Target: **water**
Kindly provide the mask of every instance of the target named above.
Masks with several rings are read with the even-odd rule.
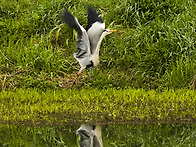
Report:
[[[160,146],[158,147],[172,146],[170,147],[177,146],[184,146],[184,147],[188,146],[195,147],[196,145],[196,125],[186,124],[160,124],[158,125],[109,125],[103,126],[102,132],[102,136],[104,147],[138,147],[142,146],[147,147],[145,146],[155,147]],[[25,126],[5,125],[0,125],[0,146],[10,147],[14,146],[15,147],[59,147],[78,147],[77,142],[77,138],[75,133],[79,126],[80,125],[68,126],[42,127],[29,127]]]

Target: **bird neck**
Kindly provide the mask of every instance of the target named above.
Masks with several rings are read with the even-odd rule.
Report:
[[[98,42],[95,50],[94,55],[98,55],[99,57],[99,50],[101,46],[101,43],[103,39],[105,36],[105,34],[102,34]]]
[[[97,67],[99,63],[99,51],[101,44],[102,41],[105,36],[106,35],[102,34],[97,44],[95,51],[92,56],[93,64],[94,67]]]

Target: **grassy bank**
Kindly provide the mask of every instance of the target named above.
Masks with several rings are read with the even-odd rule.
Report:
[[[80,91],[76,90],[49,90],[44,92],[39,90],[27,90],[20,89],[13,91],[4,91],[0,93],[0,122],[3,123],[34,126],[42,126],[78,124],[84,123],[95,124],[141,124],[164,123],[195,123],[196,117],[196,109],[195,105],[196,101],[196,92],[189,90],[166,90],[162,92],[157,92],[153,90],[147,91],[141,89],[135,90],[131,89],[123,90],[107,89],[109,90],[88,89],[84,89]]]
[[[110,35],[103,41],[100,52],[100,56],[101,63],[99,67],[93,70],[92,78],[88,78],[91,74],[89,70],[85,72],[76,87],[80,88],[89,87],[101,88],[106,87],[124,88],[129,87],[150,89],[154,88],[158,89],[169,88],[195,87],[195,70],[196,56],[195,41],[196,36],[195,32],[196,24],[196,4],[194,0],[181,1],[173,0],[169,0],[163,1],[159,0],[147,1],[140,1],[134,0],[130,1],[122,0],[109,1],[101,0],[94,0],[90,2],[83,0],[67,0],[69,1],[59,0],[46,1],[40,0],[35,1],[27,0],[1,0],[0,5],[0,80],[0,89],[31,88],[48,89],[71,88],[71,84],[79,67],[72,55],[76,50],[76,33],[61,23],[60,16],[63,8],[66,7],[76,16],[81,24],[85,27],[87,23],[86,9],[88,4],[92,4],[103,17],[108,28],[118,29],[118,33]]]
[[[106,125],[103,131],[103,141],[105,146],[195,146],[195,125],[172,125],[176,123],[192,124],[196,122],[196,92],[190,88],[195,89],[196,83],[196,15],[196,2],[192,0],[150,0],[115,0],[111,1],[101,0],[65,0],[0,0],[0,123],[5,125],[0,125],[0,146],[23,146],[27,145],[42,146],[76,146],[75,131],[81,123],[98,124]],[[84,71],[76,85],[72,85],[80,66],[73,57],[73,53],[77,51],[76,47],[76,33],[61,22],[60,16],[64,6],[77,17],[80,23],[85,27],[87,23],[87,8],[89,4],[94,6],[104,19],[107,28],[119,30],[103,40],[100,51],[100,66],[95,69]],[[106,127],[110,124],[151,124],[147,125],[139,125]],[[65,125],[77,125],[69,128]],[[65,126],[62,130],[59,126]],[[156,123],[155,127],[151,126]]]

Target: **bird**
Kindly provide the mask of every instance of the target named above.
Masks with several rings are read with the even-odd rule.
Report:
[[[74,58],[79,62],[81,68],[80,69],[77,73],[78,76],[81,73],[86,69],[93,67],[97,67],[100,63],[99,58],[99,51],[103,38],[107,35],[117,31],[118,30],[115,30],[105,29],[105,24],[103,20],[99,14],[98,14],[94,8],[90,7],[88,7],[88,23],[85,29],[84,28],[79,22],[77,18],[70,13],[65,7],[63,11],[62,12],[62,21],[66,24],[71,28],[76,30],[77,34],[77,42],[76,47],[78,51],[77,52],[73,54]]]
[[[76,132],[77,135],[80,135],[80,139],[79,141],[80,147],[103,147],[103,144],[101,136],[101,126],[99,125],[90,125],[84,124],[86,125],[81,125],[79,129]]]
[[[101,16],[97,13],[95,9],[91,7],[88,7],[88,23],[85,29],[82,26],[79,22],[77,18],[70,13],[65,7],[63,11],[62,12],[62,21],[68,25],[70,27],[76,30],[77,34],[77,40],[76,47],[78,51],[77,52],[73,54],[75,59],[79,62],[81,68],[80,69],[77,73],[77,75],[81,74],[84,70],[93,67],[97,67],[99,64],[99,52],[103,38],[107,35],[117,31],[118,30],[115,30],[105,29],[105,24]],[[98,126],[82,124],[80,128],[77,131],[77,135],[78,133],[81,137],[80,145],[83,146],[93,146],[93,145],[102,147],[103,145],[101,138],[101,126]]]

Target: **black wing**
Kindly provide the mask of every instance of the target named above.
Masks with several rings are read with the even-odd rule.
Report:
[[[103,19],[99,16],[95,9],[91,8],[93,7],[88,7],[88,24],[86,28],[86,31],[88,31],[88,30],[92,25],[93,23],[97,22],[104,23]]]
[[[68,25],[70,27],[76,30],[77,34],[77,43],[76,48],[77,46],[78,52],[73,54],[76,59],[80,63],[81,69],[81,70],[85,68],[86,66],[86,65],[90,64],[90,58],[89,60],[90,52],[90,45],[88,36],[86,31],[79,23],[76,17],[74,17],[71,13],[66,10],[68,9],[64,9],[62,13],[62,21]]]
[[[67,10],[66,8],[65,8],[62,13],[62,17],[61,15],[62,19],[62,21],[68,25],[70,27],[76,30],[78,34],[78,35],[82,35],[82,31],[75,17],[68,11]]]
[[[87,34],[85,30],[79,23],[76,17],[75,17],[65,8],[62,13],[62,18],[63,22],[67,24],[70,27],[76,30],[77,34],[77,43],[76,48],[77,46],[78,50],[77,54],[76,54],[78,58],[82,58],[86,56],[84,55],[89,53],[89,40]]]

